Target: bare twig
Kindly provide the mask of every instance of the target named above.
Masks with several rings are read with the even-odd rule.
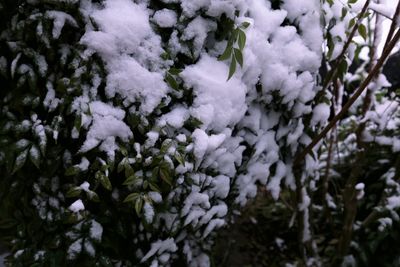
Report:
[[[357,31],[368,8],[370,1],[371,0],[367,0],[363,7],[363,8],[357,17],[357,21],[349,35],[347,40],[343,47],[343,48],[340,54],[337,58],[334,64],[334,65],[329,73],[327,78],[324,82],[322,92],[326,90],[330,83],[336,78],[337,74],[340,64],[344,58],[347,51]]]
[[[367,77],[356,91],[350,98],[340,111],[329,123],[312,141],[303,151],[298,154],[294,161],[294,166],[298,166],[304,159],[306,155],[312,151],[312,150],[326,135],[336,124],[348,111],[349,109],[360,96],[380,70],[390,53],[393,49],[395,45],[400,39],[400,31],[398,31],[393,38],[388,44],[385,48],[381,57],[376,64],[369,73]]]

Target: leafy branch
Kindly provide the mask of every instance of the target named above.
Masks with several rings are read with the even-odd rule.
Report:
[[[243,22],[242,24],[234,29],[228,41],[225,49],[218,59],[220,61],[231,59],[229,70],[228,81],[232,77],[236,70],[237,64],[239,64],[243,69],[243,50],[245,46],[246,42],[246,35],[244,31],[246,29],[250,26],[250,22]]]

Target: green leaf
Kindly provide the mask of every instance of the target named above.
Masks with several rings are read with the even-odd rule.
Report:
[[[67,170],[66,168],[65,175],[68,176],[72,176],[77,174],[81,171],[80,170],[79,168],[75,166],[73,166],[69,167]]]
[[[243,69],[243,57],[242,53],[239,49],[235,48],[234,51],[234,53],[236,60]]]
[[[176,81],[174,77],[169,74],[167,74],[165,78],[165,79],[169,86],[175,90],[177,90],[177,92],[180,88],[179,89],[179,85]]]
[[[136,183],[138,179],[135,175],[133,175],[129,176],[124,182],[123,185],[128,186],[134,185]]]
[[[89,191],[87,192],[86,192],[89,199],[90,200],[94,202],[100,202],[100,199],[97,193],[93,191]]]
[[[140,215],[143,205],[143,199],[140,197],[136,199],[135,205],[135,209],[137,214]]]
[[[239,30],[238,35],[238,41],[239,49],[242,50],[244,49],[246,42],[246,36],[245,32],[244,32],[241,30]]]
[[[355,18],[352,18],[349,22],[349,28],[351,28],[355,25],[356,21]]]
[[[112,185],[108,177],[104,174],[100,172],[97,172],[101,174],[98,177],[101,184],[104,188],[110,191],[112,190]]]
[[[169,185],[172,186],[172,179],[170,171],[167,165],[168,164],[162,164],[162,166],[160,166],[159,174],[161,179]]]
[[[240,27],[244,29],[247,29],[250,25],[250,23],[248,22],[243,22]]]
[[[367,29],[365,25],[364,24],[360,24],[358,28],[358,32],[363,39],[366,40],[367,40]]]
[[[151,190],[158,192],[160,192],[161,191],[159,187],[155,184],[151,182],[149,182],[149,186]]]
[[[218,59],[219,61],[223,61],[229,59],[231,56],[233,47],[231,46],[233,45],[228,44],[225,50],[222,55],[220,55]]]
[[[128,177],[134,174],[134,171],[130,164],[127,162],[126,163],[124,166],[125,168],[125,177]]]
[[[15,148],[16,152],[20,152],[26,149],[31,143],[32,142],[26,139],[20,139],[19,141],[15,143]]]
[[[357,2],[359,0],[349,0],[348,2],[349,4],[353,4]]]
[[[171,139],[168,139],[164,140],[161,146],[160,153],[165,154],[172,145],[172,141]]]
[[[172,68],[170,68],[168,72],[173,75],[177,75],[181,73],[182,71],[182,69]]]
[[[121,173],[125,168],[126,158],[122,159],[119,163],[117,167],[117,173]]]
[[[19,170],[21,168],[22,168],[26,161],[28,153],[28,149],[25,150],[19,154],[15,160],[14,167],[12,173],[13,174]]]
[[[75,187],[74,187],[68,190],[67,194],[66,192],[66,197],[69,198],[77,197],[81,194],[82,190],[82,188],[77,186]]]
[[[348,68],[348,64],[346,60],[344,58],[340,63],[338,67],[338,77],[342,82],[344,78],[344,77],[347,72]]]
[[[143,189],[146,190],[148,188],[149,184],[149,183],[146,179],[143,183]]]
[[[231,63],[229,69],[229,73],[228,77],[227,81],[228,80],[232,77],[236,70],[236,61],[234,57],[232,55]]]
[[[235,28],[233,31],[229,41],[229,43],[233,44],[233,43],[237,41],[238,35],[240,30],[239,28]]]
[[[182,165],[185,166],[185,160],[181,153],[176,152],[174,155],[175,159]]]
[[[125,157],[127,157],[128,153],[127,149],[125,148],[126,147],[120,146],[120,150],[122,155]]]
[[[32,163],[39,169],[40,169],[40,153],[39,148],[35,145],[34,145],[30,148],[29,153],[29,158]]]
[[[132,202],[136,200],[140,195],[139,193],[132,193],[130,194],[125,198],[123,202],[125,203],[130,202]]]
[[[348,12],[348,9],[345,7],[343,7],[342,10],[341,19],[344,19],[346,16]]]

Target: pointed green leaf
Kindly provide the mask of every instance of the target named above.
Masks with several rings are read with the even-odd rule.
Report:
[[[160,152],[161,154],[165,154],[171,146],[172,145],[172,141],[171,139],[168,139],[164,140],[161,146]]]
[[[72,176],[78,174],[80,170],[79,168],[75,166],[73,166],[69,167],[67,170],[66,168],[65,175],[68,176]]]
[[[70,188],[66,194],[67,199],[68,198],[71,198],[79,196],[82,191],[82,188],[81,188],[77,186],[76,187],[72,187],[71,190]]]
[[[100,202],[100,199],[97,193],[93,191],[89,191],[87,192],[86,192],[89,199],[90,200],[94,202]]]
[[[365,25],[364,24],[360,24],[358,28],[358,32],[363,39],[366,40],[367,40],[367,29]]]
[[[243,22],[240,27],[244,29],[247,29],[250,25],[250,23],[248,22]]]
[[[165,78],[166,81],[171,88],[178,91],[180,88],[179,89],[179,85],[176,81],[174,77],[169,74],[167,74]]]
[[[184,157],[179,153],[177,151],[174,155],[175,159],[182,165],[185,166],[185,161]]]
[[[238,41],[239,49],[242,50],[244,49],[246,42],[246,36],[245,32],[244,32],[241,30],[239,30],[238,37]]]
[[[29,154],[29,158],[32,163],[39,169],[40,169],[40,153],[39,148],[35,145],[33,145],[30,149]]]
[[[14,167],[12,173],[13,174],[21,168],[22,168],[26,161],[26,160],[28,153],[28,149],[25,150],[19,154],[15,160]]]
[[[134,185],[136,183],[138,179],[135,175],[133,175],[129,176],[124,182],[123,185],[128,186]]]
[[[182,71],[182,69],[172,68],[170,68],[168,72],[173,75],[177,75],[181,73]]]
[[[169,170],[168,167],[164,166],[163,165],[160,169],[159,174],[161,179],[169,185],[172,186],[172,178]]]
[[[143,189],[146,190],[148,188],[149,184],[149,183],[146,179],[143,183]]]
[[[121,173],[125,168],[125,166],[126,158],[125,158],[123,159],[119,162],[119,163],[117,167],[117,173]]]
[[[134,201],[138,198],[140,194],[138,193],[132,193],[130,194],[125,198],[123,202],[125,203],[129,202],[133,202]]]
[[[234,57],[235,56],[232,56],[231,63],[229,69],[229,73],[228,77],[227,81],[228,80],[232,77],[236,70],[236,61]]]
[[[124,167],[125,167],[125,177],[128,177],[134,174],[134,171],[130,164],[127,162],[126,163]]]
[[[234,51],[234,53],[236,60],[243,69],[243,57],[242,53],[239,49],[235,48]]]
[[[112,190],[112,185],[109,179],[105,174],[101,173],[101,175],[99,177],[100,182],[104,188],[110,191]]]
[[[222,55],[220,55],[218,59],[219,61],[223,61],[229,59],[231,56],[233,47],[231,47],[233,46],[228,44],[225,50]]]
[[[156,192],[160,192],[161,190],[160,189],[155,183],[149,182],[149,185],[150,189]]]
[[[239,33],[240,29],[239,28],[235,28],[232,33],[232,35],[229,41],[231,44],[235,43],[237,40]]]
[[[127,149],[125,148],[126,147],[120,146],[120,150],[122,155],[125,157],[127,157],[128,153]]]
[[[138,199],[137,197],[135,204],[135,208],[137,215],[140,215],[143,205],[143,200],[140,196]]]

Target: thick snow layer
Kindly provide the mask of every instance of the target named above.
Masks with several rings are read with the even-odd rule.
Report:
[[[203,54],[199,62],[193,65],[186,67],[180,75],[187,86],[192,87],[196,96],[192,107],[191,114],[201,120],[204,124],[202,127],[206,129],[212,129],[217,131],[221,131],[228,126],[238,123],[243,116],[247,108],[245,101],[246,87],[238,77],[234,76],[227,82],[228,67],[225,63],[218,61],[206,54]]]
[[[116,108],[104,103],[99,101],[96,101],[89,104],[92,115],[92,123],[87,134],[87,137],[85,141],[80,150],[81,152],[85,152],[90,150],[97,146],[102,142],[103,142],[100,147],[100,151],[105,151],[109,156],[113,158],[115,151],[117,147],[115,143],[115,138],[118,137],[123,141],[127,142],[133,135],[131,129],[121,120],[125,117],[125,113],[123,110]]]
[[[105,2],[105,8],[100,10],[94,9],[89,10],[94,20],[99,25],[99,31],[88,30],[81,40],[81,43],[86,45],[91,51],[99,53],[107,64],[108,73],[106,91],[107,96],[111,98],[118,94],[124,99],[126,105],[140,101],[140,109],[145,113],[151,113],[168,91],[168,87],[163,80],[163,72],[159,70],[167,65],[160,57],[164,51],[161,46],[161,38],[154,33],[150,25],[149,12],[145,6],[134,3],[128,0],[109,0]]]
[[[330,106],[324,103],[320,103],[322,104],[318,104],[313,110],[313,114],[311,122],[311,125],[324,124],[328,119],[330,115]]]

